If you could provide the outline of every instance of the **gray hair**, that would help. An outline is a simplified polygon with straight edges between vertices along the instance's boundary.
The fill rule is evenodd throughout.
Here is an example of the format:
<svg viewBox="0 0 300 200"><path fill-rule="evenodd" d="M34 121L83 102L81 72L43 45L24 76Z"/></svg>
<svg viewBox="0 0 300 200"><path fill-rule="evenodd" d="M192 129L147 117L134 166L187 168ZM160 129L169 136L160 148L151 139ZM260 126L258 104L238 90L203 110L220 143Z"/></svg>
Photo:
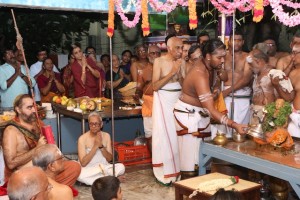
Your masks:
<svg viewBox="0 0 300 200"><path fill-rule="evenodd" d="M267 64L269 62L268 49L268 48L267 44L263 43L259 43L253 46L253 50L257 50L259 52L253 53L253 55L254 57L260 59L264 60Z"/></svg>
<svg viewBox="0 0 300 200"><path fill-rule="evenodd" d="M102 118L99 112L93 111L95 112L91 112L88 116L88 121L90 121L90 118L95 116L98 117L99 121L102 122Z"/></svg>
<svg viewBox="0 0 300 200"><path fill-rule="evenodd" d="M45 175L40 168L36 167L26 167L28 168L23 168L14 172L10 179L10 181L7 188L8 194L10 200L29 200L35 195L41 191L41 176Z"/></svg>
<svg viewBox="0 0 300 200"><path fill-rule="evenodd" d="M34 153L32 158L32 162L34 166L37 166L41 168L45 171L47 170L47 166L51 163L55 161L56 157L55 151L56 152L60 153L60 151L55 144L46 144L37 148Z"/></svg>

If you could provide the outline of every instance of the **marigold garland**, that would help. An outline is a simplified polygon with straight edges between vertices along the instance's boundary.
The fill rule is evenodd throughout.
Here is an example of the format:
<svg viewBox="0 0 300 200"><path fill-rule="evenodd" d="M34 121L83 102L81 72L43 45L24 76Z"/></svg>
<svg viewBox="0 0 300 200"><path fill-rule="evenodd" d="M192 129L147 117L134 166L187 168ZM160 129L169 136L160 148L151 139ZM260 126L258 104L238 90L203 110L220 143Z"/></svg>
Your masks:
<svg viewBox="0 0 300 200"><path fill-rule="evenodd" d="M141 0L142 17L142 26L143 34L144 36L148 36L150 32L149 22L148 17L148 13L147 0Z"/></svg>
<svg viewBox="0 0 300 200"><path fill-rule="evenodd" d="M263 1L264 0L255 0L254 8L253 21L257 23L261 21L263 17L264 12Z"/></svg>
<svg viewBox="0 0 300 200"><path fill-rule="evenodd" d="M196 0L188 0L188 4L189 16L189 25L190 29L194 30L193 29L197 28L198 21L197 17L196 8Z"/></svg>
<svg viewBox="0 0 300 200"><path fill-rule="evenodd" d="M109 0L109 4L108 19L108 24L107 33L108 37L112 37L114 32L114 0Z"/></svg>

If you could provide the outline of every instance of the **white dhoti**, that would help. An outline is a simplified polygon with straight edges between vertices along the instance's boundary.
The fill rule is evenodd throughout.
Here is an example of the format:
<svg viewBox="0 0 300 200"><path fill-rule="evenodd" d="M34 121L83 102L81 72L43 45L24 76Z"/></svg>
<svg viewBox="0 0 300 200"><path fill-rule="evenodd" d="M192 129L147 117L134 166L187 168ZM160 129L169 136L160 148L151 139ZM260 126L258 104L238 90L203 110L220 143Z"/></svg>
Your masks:
<svg viewBox="0 0 300 200"><path fill-rule="evenodd" d="M179 99L175 105L174 115L175 117L176 130L179 131L184 129L183 126L188 129L188 134L178 136L178 141L180 161L180 171L195 171L195 165L199 163L199 151L201 138L198 137L191 134L192 133L200 131L204 133L210 132L210 116L204 117L199 114L199 111L206 113L206 111L202 108L193 106L185 103L180 100Z"/></svg>
<svg viewBox="0 0 300 200"><path fill-rule="evenodd" d="M153 128L152 117L143 117L143 123L144 127L145 137L148 138L152 137L152 130Z"/></svg>
<svg viewBox="0 0 300 200"><path fill-rule="evenodd" d="M250 120L250 108L251 88L249 87L245 87L234 92L234 101L233 114L232 111L232 93L231 95L224 98L226 106L228 112L227 114L229 118L240 124L248 124ZM225 127L224 125L220 124L215 124L211 125L211 138L215 138L217 131L224 133L226 133L226 137L231 137L231 128ZM230 87L231 86L225 86L224 89L226 89Z"/></svg>
<svg viewBox="0 0 300 200"><path fill-rule="evenodd" d="M92 185L95 180L101 177L107 176L109 175L113 176L113 164L109 164L105 158L102 154L100 149L99 148L96 152L96 153L90 162L89 162L87 166L83 167L82 166L81 172L77 180L83 183L88 185ZM115 175L116 177L121 175L125 173L125 167L122 163L119 163L115 164ZM85 149L89 152L91 150L89 149Z"/></svg>
<svg viewBox="0 0 300 200"><path fill-rule="evenodd" d="M250 105L251 91L250 87L245 87L245 88L238 90L234 92L234 100L233 115L232 112L231 106L232 102L232 96L225 97L225 101L228 112L228 117L240 124L248 124L250 119ZM228 88L228 86L226 86L223 88Z"/></svg>
<svg viewBox="0 0 300 200"><path fill-rule="evenodd" d="M153 171L155 176L157 180L165 184L169 184L171 182L175 182L180 174L178 144L176 131L175 127L173 111L174 105L178 99L181 93L181 85L177 82L172 83L168 83L162 88L156 92L154 92L153 106L152 119L153 124L152 137L152 157Z"/></svg>
<svg viewBox="0 0 300 200"><path fill-rule="evenodd" d="M291 136L299 138L300 136L300 110L295 110L293 107L293 111L290 115L291 122L290 120L288 127L288 131Z"/></svg>

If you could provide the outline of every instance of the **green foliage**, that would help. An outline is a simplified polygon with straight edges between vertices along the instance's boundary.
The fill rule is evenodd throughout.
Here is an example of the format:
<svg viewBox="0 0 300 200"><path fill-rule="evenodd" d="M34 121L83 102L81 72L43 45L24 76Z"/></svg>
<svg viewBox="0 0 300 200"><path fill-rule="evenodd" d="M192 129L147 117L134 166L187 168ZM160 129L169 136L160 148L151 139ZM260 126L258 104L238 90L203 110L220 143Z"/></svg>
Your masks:
<svg viewBox="0 0 300 200"><path fill-rule="evenodd" d="M292 112L292 108L290 104L291 103L285 102L283 107L281 107L277 115L277 117L274 117L274 114L276 110L276 106L275 102L273 102L265 106L266 111L267 111L264 122L263 123L263 129L265 132L269 132L274 130L277 127L281 127L287 123L288 117ZM270 125L274 122L274 126Z"/></svg>

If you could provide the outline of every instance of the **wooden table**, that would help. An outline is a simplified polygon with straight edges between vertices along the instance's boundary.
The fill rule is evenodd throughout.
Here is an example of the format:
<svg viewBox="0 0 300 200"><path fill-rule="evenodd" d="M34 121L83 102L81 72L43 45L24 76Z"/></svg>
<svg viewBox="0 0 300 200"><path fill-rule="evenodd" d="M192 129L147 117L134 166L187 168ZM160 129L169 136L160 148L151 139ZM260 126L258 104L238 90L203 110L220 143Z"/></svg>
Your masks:
<svg viewBox="0 0 300 200"><path fill-rule="evenodd" d="M80 113L72 111L66 109L66 107L59 104L53 103L52 104L53 109L56 113L57 117L56 116L57 126L57 137L58 135L57 142L58 148L62 149L61 148L61 115L62 115L76 119L80 120L81 122L81 130L82 134L86 131L85 128L85 123L88 118L89 113ZM119 110L117 106L116 108L118 109L115 109L113 114L114 118L124 118L141 117L141 109L123 110ZM105 107L103 111L99 112L102 118L105 119L111 119L112 117L111 107Z"/></svg>
<svg viewBox="0 0 300 200"><path fill-rule="evenodd" d="M247 140L246 142L242 143L237 143L232 141L228 142L225 146L221 147L208 142L201 142L200 146L199 169L199 174L206 174L206 167L210 162L212 158L216 158L247 168L279 178L288 181L291 185L300 198L300 141L294 141L295 145L292 151L284 151L278 150L274 147L266 146L262 146L257 144L251 140Z"/></svg>
<svg viewBox="0 0 300 200"><path fill-rule="evenodd" d="M212 173L205 175L201 176L180 181L174 183L175 191L175 199L178 200L183 200L183 195L188 196L191 194L196 190L198 185L203 182L215 179L224 178L229 178L230 176L219 173ZM230 190L234 189L236 191L240 192L243 197L244 200L260 200L260 189L261 185L259 184L248 181L241 179L239 179L239 183L223 188L226 190ZM217 191L208 191L210 192L206 192L200 193L198 192L196 196L191 199L207 200L211 198L210 197Z"/></svg>

